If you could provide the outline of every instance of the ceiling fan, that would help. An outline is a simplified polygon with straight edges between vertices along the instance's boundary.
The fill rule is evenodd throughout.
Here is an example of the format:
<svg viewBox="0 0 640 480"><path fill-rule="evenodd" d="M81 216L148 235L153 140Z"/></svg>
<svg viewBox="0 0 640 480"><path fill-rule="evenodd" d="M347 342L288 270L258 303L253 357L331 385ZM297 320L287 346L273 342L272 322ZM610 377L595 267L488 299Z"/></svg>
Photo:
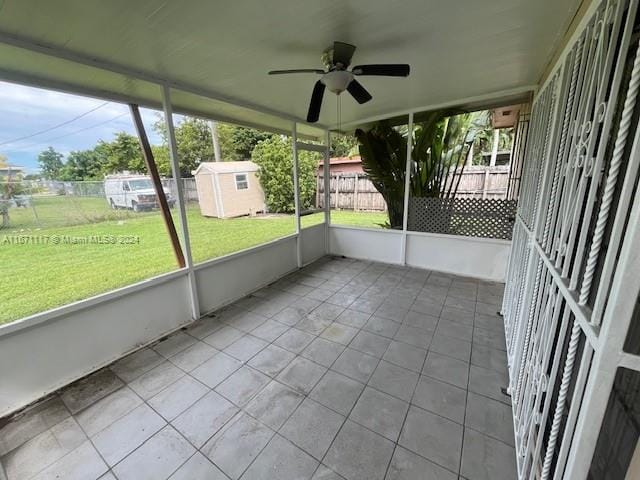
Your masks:
<svg viewBox="0 0 640 480"><path fill-rule="evenodd" d="M368 91L356 80L354 76L380 76L407 77L410 72L410 66L406 64L381 64L359 65L347 70L350 65L356 46L347 43L335 41L333 45L323 52L322 59L325 69L306 69L278 70L268 71L269 75L300 73L313 73L323 75L315 84L312 94L307 117L308 122L313 123L318 120L321 108L325 87L338 95L347 90L359 104L363 104L373 99Z"/></svg>

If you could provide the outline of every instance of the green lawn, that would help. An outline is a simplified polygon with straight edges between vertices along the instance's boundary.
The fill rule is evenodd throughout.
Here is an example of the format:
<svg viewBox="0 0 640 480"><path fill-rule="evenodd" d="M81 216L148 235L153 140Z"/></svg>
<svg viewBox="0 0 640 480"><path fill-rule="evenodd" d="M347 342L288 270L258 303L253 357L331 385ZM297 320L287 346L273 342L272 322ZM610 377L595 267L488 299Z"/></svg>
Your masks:
<svg viewBox="0 0 640 480"><path fill-rule="evenodd" d="M128 211L110 210L103 198L43 197L34 199L34 209L14 208L10 210L10 227L0 231L0 324L101 293L176 269L176 264L161 216L158 211L136 214ZM294 217L289 215L276 215L263 217L228 219L214 219L201 216L198 207L194 205L188 208L188 221L194 262L200 262L251 247L293 233L295 229ZM376 227L387 219L384 213L341 212L332 212L332 223ZM138 237L139 244L68 244L63 241L69 237L84 237L89 235L98 236L105 235ZM9 244L15 235L50 236L49 244ZM303 227L323 222L323 213L318 213L302 217ZM54 235L61 243L53 244Z"/></svg>

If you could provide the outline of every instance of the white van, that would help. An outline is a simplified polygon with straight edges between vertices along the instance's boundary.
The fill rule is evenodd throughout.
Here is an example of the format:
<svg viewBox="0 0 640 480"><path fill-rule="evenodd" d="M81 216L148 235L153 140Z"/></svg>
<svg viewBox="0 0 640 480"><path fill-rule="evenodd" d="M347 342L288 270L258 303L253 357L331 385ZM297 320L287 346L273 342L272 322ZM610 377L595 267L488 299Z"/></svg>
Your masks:
<svg viewBox="0 0 640 480"><path fill-rule="evenodd" d="M131 209L136 212L159 207L151 178L143 175L128 174L106 175L104 183L104 190L107 201L112 209L122 208ZM167 189L163 187L170 208L174 206L175 200Z"/></svg>

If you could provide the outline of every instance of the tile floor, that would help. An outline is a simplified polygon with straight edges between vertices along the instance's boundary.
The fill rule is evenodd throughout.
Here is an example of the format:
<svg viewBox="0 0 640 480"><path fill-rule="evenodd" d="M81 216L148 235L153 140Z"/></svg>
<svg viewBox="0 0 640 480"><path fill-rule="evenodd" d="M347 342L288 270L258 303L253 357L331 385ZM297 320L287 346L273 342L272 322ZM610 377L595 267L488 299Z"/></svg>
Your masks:
<svg viewBox="0 0 640 480"><path fill-rule="evenodd" d="M0 458L8 480L47 479L197 479L434 480L512 480L516 477L510 402L499 389L507 383L505 348L501 319L496 315L503 292L502 285L409 268L327 257L245 298L150 347L141 350L75 384L28 411L0 429Z"/></svg>

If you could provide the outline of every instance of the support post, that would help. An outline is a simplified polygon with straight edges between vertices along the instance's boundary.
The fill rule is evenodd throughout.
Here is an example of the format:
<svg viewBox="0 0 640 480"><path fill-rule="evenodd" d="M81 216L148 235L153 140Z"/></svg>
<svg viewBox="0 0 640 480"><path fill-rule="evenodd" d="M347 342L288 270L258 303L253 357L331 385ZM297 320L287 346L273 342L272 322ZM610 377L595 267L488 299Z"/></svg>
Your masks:
<svg viewBox="0 0 640 480"><path fill-rule="evenodd" d="M413 129L414 115L412 111L408 117L408 128L406 152L406 160L405 175L404 192L403 215L403 225L401 251L401 260L402 264L406 265L406 249L407 239L408 217L410 190L410 179L411 173Z"/></svg>
<svg viewBox="0 0 640 480"><path fill-rule="evenodd" d="M147 168L152 180L165 225L167 229L179 269L185 267L185 260L169 208L158 171L144 127L138 105L134 104L129 104L130 109Z"/></svg>
<svg viewBox="0 0 640 480"><path fill-rule="evenodd" d="M331 223L330 206L330 134L329 130L326 130L325 135L325 141L326 149L324 155L323 171L324 191L324 201L325 223L325 243L326 253L331 253L330 244L330 227Z"/></svg>
<svg viewBox="0 0 640 480"><path fill-rule="evenodd" d="M295 221L296 227L296 244L297 264L298 268L302 268L302 248L301 229L300 206L299 177L297 138L297 126L296 122L292 122L292 155L294 194Z"/></svg>
<svg viewBox="0 0 640 480"><path fill-rule="evenodd" d="M490 178L491 171L491 167L485 167L484 177L483 184L482 199L486 199L488 191Z"/></svg>
<svg viewBox="0 0 640 480"><path fill-rule="evenodd" d="M177 197L177 207L179 215L182 238L183 251L188 272L190 290L192 313L192 319L197 320L200 316L199 302L190 242L186 211L186 202L179 164L179 157L178 155L170 93L170 89L166 84L162 88L162 97L169 151L169 155L173 177L176 183Z"/></svg>
<svg viewBox="0 0 640 480"><path fill-rule="evenodd" d="M359 179L357 171L355 174L354 181L354 187L353 204L353 208L354 212L358 212L358 195Z"/></svg>

